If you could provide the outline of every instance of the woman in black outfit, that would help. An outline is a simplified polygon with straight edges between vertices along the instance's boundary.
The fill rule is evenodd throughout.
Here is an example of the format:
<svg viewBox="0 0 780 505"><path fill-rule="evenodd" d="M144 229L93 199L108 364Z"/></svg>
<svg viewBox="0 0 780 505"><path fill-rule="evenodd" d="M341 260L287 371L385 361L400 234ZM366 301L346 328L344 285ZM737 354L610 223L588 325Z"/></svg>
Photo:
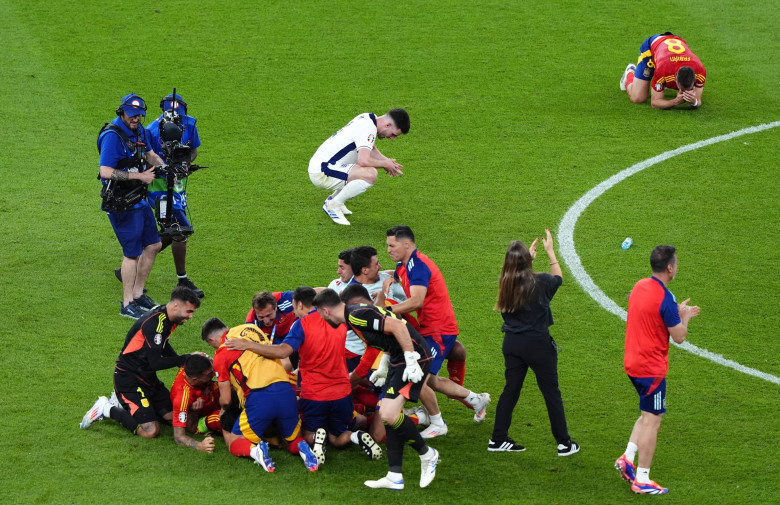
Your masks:
<svg viewBox="0 0 780 505"><path fill-rule="evenodd" d="M567 456L578 452L581 447L569 437L558 380L557 365L557 346L549 332L549 326L554 324L549 304L562 281L562 272L553 249L553 242L550 231L546 229L546 238L541 241L550 260L550 273L533 273L532 262L536 257L537 238L528 249L522 241L514 241L509 245L500 277L498 299L495 309L501 312L504 322L502 330L505 334L502 349L505 361L505 386L497 405L494 429L487 451L498 452L514 452L525 451L524 447L516 443L508 436L513 410L519 398L522 386L529 367L533 370L546 404L553 434L558 444L558 456Z"/></svg>

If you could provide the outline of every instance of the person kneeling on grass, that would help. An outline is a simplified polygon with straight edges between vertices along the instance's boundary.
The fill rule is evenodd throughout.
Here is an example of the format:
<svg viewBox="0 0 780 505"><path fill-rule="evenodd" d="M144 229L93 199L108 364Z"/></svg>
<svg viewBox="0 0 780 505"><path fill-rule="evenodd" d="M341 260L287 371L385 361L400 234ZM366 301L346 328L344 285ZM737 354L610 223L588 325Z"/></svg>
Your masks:
<svg viewBox="0 0 780 505"><path fill-rule="evenodd" d="M245 324L229 329L219 318L211 318L204 323L202 330L202 339L215 349L214 368L218 376L220 403L226 410L231 404L231 387L237 394L243 410L232 428L233 437L228 441L231 454L241 457L250 457L267 472L274 472L275 465L269 454L268 442L261 438L268 427L273 423L278 427L281 437L289 444L288 449L291 454L300 455L307 469L315 472L318 468L318 461L308 444L300 435L300 420L295 392L289 376L279 359L266 359L251 351L233 350L224 345L229 339L242 339L270 346L272 340L254 324Z"/></svg>

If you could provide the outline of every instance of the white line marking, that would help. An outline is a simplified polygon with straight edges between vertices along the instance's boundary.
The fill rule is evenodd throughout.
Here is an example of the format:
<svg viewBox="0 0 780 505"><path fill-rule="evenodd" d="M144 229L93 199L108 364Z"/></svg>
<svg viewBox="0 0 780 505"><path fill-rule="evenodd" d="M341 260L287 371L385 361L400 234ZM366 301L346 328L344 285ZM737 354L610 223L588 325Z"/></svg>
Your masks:
<svg viewBox="0 0 780 505"><path fill-rule="evenodd" d="M569 208L559 224L558 239L563 258L577 281L589 296L605 309L625 321L626 311L606 295L595 283L583 267L574 245L573 233L578 219L589 205L608 190L625 179L641 171L678 155L720 142L730 140L740 136L759 132L780 126L780 121L774 122L751 127L683 146L638 163L616 174L590 190ZM719 364L759 378L780 385L780 378L740 364L734 361L686 342L677 347Z"/></svg>

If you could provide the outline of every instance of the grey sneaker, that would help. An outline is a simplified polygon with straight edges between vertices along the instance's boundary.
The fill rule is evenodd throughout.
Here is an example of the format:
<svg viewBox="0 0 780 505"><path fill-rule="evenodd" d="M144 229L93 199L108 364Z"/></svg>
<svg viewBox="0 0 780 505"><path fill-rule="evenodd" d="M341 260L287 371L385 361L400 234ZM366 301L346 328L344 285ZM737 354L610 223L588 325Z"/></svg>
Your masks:
<svg viewBox="0 0 780 505"><path fill-rule="evenodd" d="M144 309L137 305L135 301L134 301L125 306L120 301L120 316L127 317L133 319L138 319L143 316L146 312Z"/></svg>
<svg viewBox="0 0 780 505"><path fill-rule="evenodd" d="M151 310L159 306L159 304L157 304L146 294L144 294L140 297L137 298L132 302L145 311Z"/></svg>

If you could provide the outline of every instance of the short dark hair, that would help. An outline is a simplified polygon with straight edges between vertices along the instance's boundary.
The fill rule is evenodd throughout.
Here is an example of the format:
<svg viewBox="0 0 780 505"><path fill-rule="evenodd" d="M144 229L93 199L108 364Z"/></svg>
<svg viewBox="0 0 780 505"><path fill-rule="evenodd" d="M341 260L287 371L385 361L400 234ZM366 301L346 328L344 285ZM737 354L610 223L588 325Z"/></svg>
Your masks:
<svg viewBox="0 0 780 505"><path fill-rule="evenodd" d="M410 120L409 115L405 109L401 108L394 108L387 113L391 118L397 127L401 130L403 134L408 134L410 127Z"/></svg>
<svg viewBox="0 0 780 505"><path fill-rule="evenodd" d="M293 301L303 303L307 307L313 307L313 301L317 294L316 290L311 287L299 287L294 290L293 297Z"/></svg>
<svg viewBox="0 0 780 505"><path fill-rule="evenodd" d="M372 257L379 255L376 249L370 246L360 246L352 249L350 264L355 275L360 275L363 268L370 266Z"/></svg>
<svg viewBox="0 0 780 505"><path fill-rule="evenodd" d="M681 87L688 89L693 87L695 82L695 72L693 68L689 66L683 66L678 69L676 75L676 79Z"/></svg>
<svg viewBox="0 0 780 505"><path fill-rule="evenodd" d="M349 285L341 292L340 297L344 303L348 303L352 300L356 299L362 299L369 303L373 303L373 302L367 289L361 284L354 283Z"/></svg>
<svg viewBox="0 0 780 505"><path fill-rule="evenodd" d="M386 231L388 237L392 236L399 240L404 239L408 239L412 242L415 242L415 237L413 232L409 226L403 225L398 225Z"/></svg>
<svg viewBox="0 0 780 505"><path fill-rule="evenodd" d="M652 251L650 257L650 262L653 273L661 273L665 271L668 265L673 264L675 260L676 247L669 245L657 245Z"/></svg>
<svg viewBox="0 0 780 505"><path fill-rule="evenodd" d="M191 354L185 361L184 366L184 370L187 375L191 377L197 377L213 366L210 359L200 354Z"/></svg>
<svg viewBox="0 0 780 505"><path fill-rule="evenodd" d="M216 317L213 317L204 322L202 329L202 335L201 333L202 340L206 341L210 335L217 331L223 331L228 329L223 321Z"/></svg>
<svg viewBox="0 0 780 505"><path fill-rule="evenodd" d="M264 291L258 293L254 295L252 302L252 307L255 309L262 309L271 304L275 309L277 307L277 303L276 299L272 293L268 291Z"/></svg>
<svg viewBox="0 0 780 505"><path fill-rule="evenodd" d="M353 253L354 248L352 248L341 251L338 256L338 259L342 260L345 264L350 265L351 257L352 251Z"/></svg>
<svg viewBox="0 0 780 505"><path fill-rule="evenodd" d="M193 305L196 309L200 307L201 301L193 290L185 286L178 286L171 292L171 301L177 300L183 302L187 302Z"/></svg>
<svg viewBox="0 0 780 505"><path fill-rule="evenodd" d="M333 307L337 306L342 302L337 292L331 289L325 289L316 295L313 301L313 306L318 308L323 307Z"/></svg>

